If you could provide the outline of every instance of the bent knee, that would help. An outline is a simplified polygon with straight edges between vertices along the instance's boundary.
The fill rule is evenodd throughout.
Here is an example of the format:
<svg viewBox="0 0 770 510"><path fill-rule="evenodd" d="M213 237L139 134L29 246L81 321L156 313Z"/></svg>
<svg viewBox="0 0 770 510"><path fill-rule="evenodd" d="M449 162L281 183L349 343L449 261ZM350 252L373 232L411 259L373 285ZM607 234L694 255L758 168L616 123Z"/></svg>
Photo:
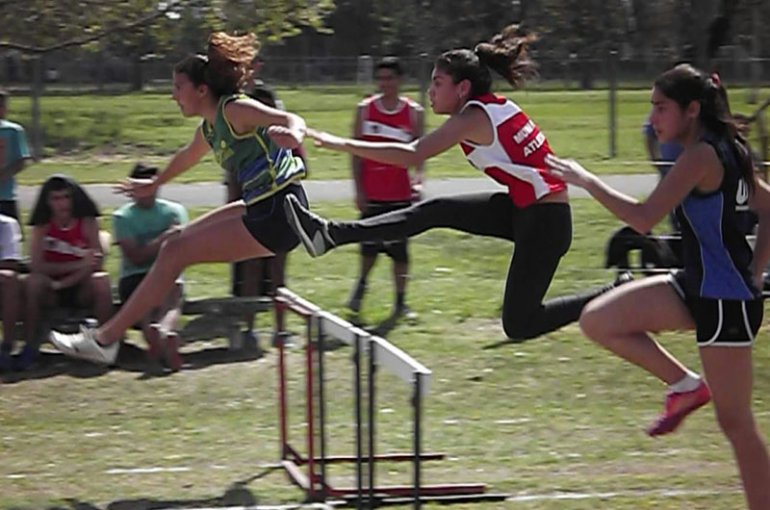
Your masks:
<svg viewBox="0 0 770 510"><path fill-rule="evenodd" d="M11 270L5 269L0 271L0 284L14 283L18 281L18 272Z"/></svg>
<svg viewBox="0 0 770 510"><path fill-rule="evenodd" d="M601 310L591 307L589 303L583 310L579 318L579 326L583 334L594 341L598 341L611 333L609 318Z"/></svg>
<svg viewBox="0 0 770 510"><path fill-rule="evenodd" d="M578 321L580 329L585 336L594 341L605 344L614 338L637 332L630 329L628 324L624 324L610 307L603 306L595 301L589 301L582 310Z"/></svg>
<svg viewBox="0 0 770 510"><path fill-rule="evenodd" d="M508 314L504 314L502 320L503 329L506 336L511 340L520 341L528 340L539 336L540 332L539 328L534 327L533 321L531 317L519 316Z"/></svg>
<svg viewBox="0 0 770 510"><path fill-rule="evenodd" d="M92 274L90 281L93 288L97 290L102 290L106 289L111 292L109 273L100 271Z"/></svg>
<svg viewBox="0 0 770 510"><path fill-rule="evenodd" d="M165 257L179 258L191 248L190 236L186 236L182 235L183 231L181 228L179 231L172 234L166 239L163 242L158 254L158 258Z"/></svg>

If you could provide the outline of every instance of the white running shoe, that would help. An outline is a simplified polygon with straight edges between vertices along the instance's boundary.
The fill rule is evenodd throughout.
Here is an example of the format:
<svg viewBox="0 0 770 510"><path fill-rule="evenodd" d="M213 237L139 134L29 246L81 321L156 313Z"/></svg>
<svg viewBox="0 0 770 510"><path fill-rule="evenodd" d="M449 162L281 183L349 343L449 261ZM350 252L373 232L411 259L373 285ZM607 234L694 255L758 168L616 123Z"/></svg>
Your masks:
<svg viewBox="0 0 770 510"><path fill-rule="evenodd" d="M81 324L79 333L71 334L66 334L55 331L51 331L49 338L51 342L59 351L68 356L83 359L104 365L114 365L119 349L119 342L114 343L107 346L100 345L96 340L96 329Z"/></svg>

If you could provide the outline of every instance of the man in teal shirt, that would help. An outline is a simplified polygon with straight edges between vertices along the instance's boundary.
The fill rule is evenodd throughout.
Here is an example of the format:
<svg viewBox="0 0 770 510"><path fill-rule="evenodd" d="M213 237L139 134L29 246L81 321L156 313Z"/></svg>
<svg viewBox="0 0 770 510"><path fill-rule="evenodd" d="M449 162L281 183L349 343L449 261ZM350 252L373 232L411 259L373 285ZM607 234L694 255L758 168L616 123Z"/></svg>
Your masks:
<svg viewBox="0 0 770 510"><path fill-rule="evenodd" d="M19 219L16 197L16 186L15 175L24 169L27 160L32 159L30 153L24 129L21 125L6 120L9 99L9 95L7 91L0 89L0 214Z"/></svg>
<svg viewBox="0 0 770 510"><path fill-rule="evenodd" d="M122 256L118 289L121 301L125 302L139 285L150 269L164 241L188 221L188 213L182 204L150 196L144 198L136 199L118 209L113 215L113 225L116 241L121 248ZM175 371L180 369L182 362L178 352L177 322L181 313L181 305L183 294L183 283L181 277L160 308L152 311L141 322L142 331L148 344L148 356L153 364L164 359L169 368ZM140 179L152 178L157 175L159 169L138 163L132 171L129 177Z"/></svg>

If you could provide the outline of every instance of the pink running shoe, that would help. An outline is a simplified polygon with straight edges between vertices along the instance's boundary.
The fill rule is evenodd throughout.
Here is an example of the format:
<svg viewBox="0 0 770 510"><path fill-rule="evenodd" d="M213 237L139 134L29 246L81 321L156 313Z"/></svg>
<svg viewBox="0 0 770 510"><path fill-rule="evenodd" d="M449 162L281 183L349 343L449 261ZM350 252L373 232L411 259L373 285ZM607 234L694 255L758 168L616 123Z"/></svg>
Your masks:
<svg viewBox="0 0 770 510"><path fill-rule="evenodd" d="M666 395L664 412L653 422L647 430L648 435L653 437L674 432L689 414L706 404L711 400L711 393L705 381L702 381L698 387L693 391L680 393L670 392Z"/></svg>

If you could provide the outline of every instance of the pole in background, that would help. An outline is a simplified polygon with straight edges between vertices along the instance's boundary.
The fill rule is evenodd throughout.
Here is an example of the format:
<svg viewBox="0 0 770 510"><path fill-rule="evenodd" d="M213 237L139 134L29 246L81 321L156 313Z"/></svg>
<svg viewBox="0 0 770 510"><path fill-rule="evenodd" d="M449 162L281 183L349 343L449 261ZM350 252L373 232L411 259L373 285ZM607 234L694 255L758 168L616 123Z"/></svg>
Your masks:
<svg viewBox="0 0 770 510"><path fill-rule="evenodd" d="M616 143L617 137L617 107L616 103L617 99L617 60L618 52L615 50L610 50L608 56L608 63L609 101L609 157L614 158L617 154L617 147Z"/></svg>

